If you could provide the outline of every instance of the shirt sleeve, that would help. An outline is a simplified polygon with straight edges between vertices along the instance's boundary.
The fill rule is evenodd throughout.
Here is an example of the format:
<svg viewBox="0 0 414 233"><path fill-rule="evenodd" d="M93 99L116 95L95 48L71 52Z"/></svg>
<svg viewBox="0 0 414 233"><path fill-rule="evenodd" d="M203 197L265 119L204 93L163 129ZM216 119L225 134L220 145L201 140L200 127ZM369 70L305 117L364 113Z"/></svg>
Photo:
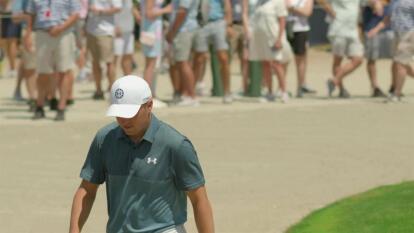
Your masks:
<svg viewBox="0 0 414 233"><path fill-rule="evenodd" d="M192 1L193 0L180 0L179 3L179 7L186 8L184 9L189 9L191 7Z"/></svg>
<svg viewBox="0 0 414 233"><path fill-rule="evenodd" d="M80 1L78 0L73 0L71 1L71 5L70 14L72 15L76 13L80 13L81 9Z"/></svg>
<svg viewBox="0 0 414 233"><path fill-rule="evenodd" d="M175 181L178 189L186 191L195 189L205 184L205 181L202 169L198 159L197 154L193 146L189 140L185 139L181 144L177 150L173 155L173 168L175 175Z"/></svg>
<svg viewBox="0 0 414 233"><path fill-rule="evenodd" d="M123 5L122 0L112 0L112 6L116 8L122 8Z"/></svg>
<svg viewBox="0 0 414 233"><path fill-rule="evenodd" d="M288 14L287 7L284 0L280 0L282 1L278 1L278 3L276 5L276 11L277 17L286 17Z"/></svg>
<svg viewBox="0 0 414 233"><path fill-rule="evenodd" d="M102 184L105 180L105 174L104 169L103 156L101 152L101 147L97 136L95 136L94 140L90 146L88 154L81 171L80 176L83 179L95 184Z"/></svg>
<svg viewBox="0 0 414 233"><path fill-rule="evenodd" d="M28 0L25 10L25 12L29 13L30 14L35 14L36 11L35 6L34 0Z"/></svg>

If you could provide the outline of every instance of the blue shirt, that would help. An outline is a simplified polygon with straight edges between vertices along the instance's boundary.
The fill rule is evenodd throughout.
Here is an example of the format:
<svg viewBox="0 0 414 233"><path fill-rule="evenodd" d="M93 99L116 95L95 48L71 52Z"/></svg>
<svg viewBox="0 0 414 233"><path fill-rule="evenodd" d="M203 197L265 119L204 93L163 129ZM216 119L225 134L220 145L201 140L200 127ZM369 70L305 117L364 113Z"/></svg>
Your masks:
<svg viewBox="0 0 414 233"><path fill-rule="evenodd" d="M185 20L180 27L179 32L188 32L193 31L198 28L197 15L200 2L199 0L172 0L173 8L173 12L171 13L170 22L171 22L170 27L174 23L178 9L183 8L187 10L187 15L185 19Z"/></svg>
<svg viewBox="0 0 414 233"><path fill-rule="evenodd" d="M209 0L209 19L210 21L214 21L219 20L224 18L224 7L223 0Z"/></svg>
<svg viewBox="0 0 414 233"><path fill-rule="evenodd" d="M391 9L390 5L388 5L384 7L384 12L383 16L379 16L375 14L374 13L371 7L364 7L363 12L363 28L365 32L367 32L376 27L385 17L390 15L391 13ZM385 30L390 30L391 28L390 26L384 29Z"/></svg>
<svg viewBox="0 0 414 233"><path fill-rule="evenodd" d="M95 184L106 183L107 202L109 219L107 225L107 233L123 233L128 232L151 233L166 230L177 225L185 224L187 217L187 200L186 191L192 190L204 185L205 181L195 150L190 141L174 129L152 115L150 125L145 133L141 142L137 143L132 142L119 126L115 123L109 125L100 130L95 137L91 145L85 162L81 172L81 178Z"/></svg>
<svg viewBox="0 0 414 233"><path fill-rule="evenodd" d="M76 13L80 12L80 0L29 0L26 10L29 14L35 15L35 19L34 26L35 29L44 29L46 30L52 27L63 24L69 17ZM71 32L73 27L69 29Z"/></svg>
<svg viewBox="0 0 414 233"><path fill-rule="evenodd" d="M414 1L412 0L395 0L390 4L392 4L391 21L391 26L394 31L398 33L413 31L414 31Z"/></svg>
<svg viewBox="0 0 414 233"><path fill-rule="evenodd" d="M13 14L17 14L24 13L26 11L29 0L14 0L13 3L12 8L12 12Z"/></svg>

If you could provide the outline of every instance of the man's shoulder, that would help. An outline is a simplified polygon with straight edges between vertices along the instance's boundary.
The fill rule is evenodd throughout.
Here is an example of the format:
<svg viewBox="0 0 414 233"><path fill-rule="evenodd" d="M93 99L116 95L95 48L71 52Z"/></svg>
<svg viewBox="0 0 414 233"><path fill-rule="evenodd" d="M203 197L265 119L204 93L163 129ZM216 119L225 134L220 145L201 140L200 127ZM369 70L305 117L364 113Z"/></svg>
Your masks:
<svg viewBox="0 0 414 233"><path fill-rule="evenodd" d="M115 134L119 128L119 125L115 122L111 122L113 123L110 123L101 128L97 131L96 136L98 139L102 140L108 136L111 135L115 135Z"/></svg>
<svg viewBox="0 0 414 233"><path fill-rule="evenodd" d="M171 145L172 146L179 146L186 138L186 136L185 136L175 128L163 121L159 120L159 124L160 126L158 131L157 132L157 138L162 140L164 142Z"/></svg>

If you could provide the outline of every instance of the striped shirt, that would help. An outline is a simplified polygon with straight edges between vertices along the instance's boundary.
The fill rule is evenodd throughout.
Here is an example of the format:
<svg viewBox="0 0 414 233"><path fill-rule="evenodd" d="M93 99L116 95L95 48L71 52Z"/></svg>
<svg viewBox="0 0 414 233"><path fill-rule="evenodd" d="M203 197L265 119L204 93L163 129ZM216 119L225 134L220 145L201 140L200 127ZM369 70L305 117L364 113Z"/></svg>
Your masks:
<svg viewBox="0 0 414 233"><path fill-rule="evenodd" d="M391 26L394 31L399 33L404 32L414 31L414 1L412 0L394 0L391 4L392 11L391 16Z"/></svg>
<svg viewBox="0 0 414 233"><path fill-rule="evenodd" d="M46 30L52 27L63 24L69 17L75 14L80 12L80 0L29 0L26 12L35 16L34 28L38 30ZM73 30L73 27L68 30Z"/></svg>

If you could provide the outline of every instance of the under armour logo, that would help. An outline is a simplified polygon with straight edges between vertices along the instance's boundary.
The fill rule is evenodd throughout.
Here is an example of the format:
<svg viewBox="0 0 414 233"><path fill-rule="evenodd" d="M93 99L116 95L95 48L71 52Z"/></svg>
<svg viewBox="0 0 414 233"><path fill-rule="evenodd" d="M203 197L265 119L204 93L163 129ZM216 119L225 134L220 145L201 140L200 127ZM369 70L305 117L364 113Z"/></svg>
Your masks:
<svg viewBox="0 0 414 233"><path fill-rule="evenodd" d="M149 157L148 159L147 157L147 164L151 164L151 163L155 165L157 164L157 158L153 158Z"/></svg>
<svg viewBox="0 0 414 233"><path fill-rule="evenodd" d="M115 96L117 99L121 99L124 95L124 91L122 89L118 88L115 92Z"/></svg>

